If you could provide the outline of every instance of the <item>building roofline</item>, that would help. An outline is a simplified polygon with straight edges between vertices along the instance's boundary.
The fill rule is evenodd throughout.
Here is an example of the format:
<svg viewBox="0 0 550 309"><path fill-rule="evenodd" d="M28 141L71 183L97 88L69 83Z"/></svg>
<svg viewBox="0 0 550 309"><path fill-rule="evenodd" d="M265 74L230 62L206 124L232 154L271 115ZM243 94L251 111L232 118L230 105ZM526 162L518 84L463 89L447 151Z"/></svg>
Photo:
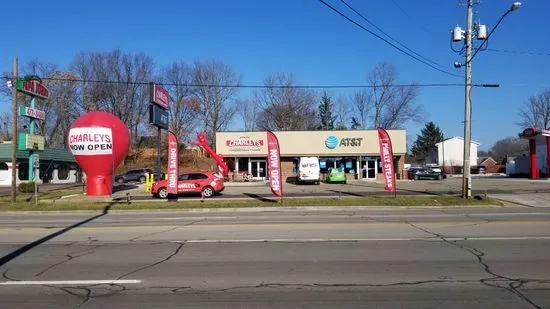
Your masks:
<svg viewBox="0 0 550 309"><path fill-rule="evenodd" d="M442 144L442 142L454 139L457 139L464 140L464 138L459 136L455 136L453 137L447 138L445 139L441 142L436 143L436 145ZM475 144L479 146L481 143L477 141L473 140L471 140L471 143Z"/></svg>

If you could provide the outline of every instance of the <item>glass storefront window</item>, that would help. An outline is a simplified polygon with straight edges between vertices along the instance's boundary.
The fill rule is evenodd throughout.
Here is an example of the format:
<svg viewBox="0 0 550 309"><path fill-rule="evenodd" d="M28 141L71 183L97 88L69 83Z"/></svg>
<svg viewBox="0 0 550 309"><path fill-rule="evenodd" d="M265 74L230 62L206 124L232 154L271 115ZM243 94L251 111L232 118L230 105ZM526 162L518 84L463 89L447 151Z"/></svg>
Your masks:
<svg viewBox="0 0 550 309"><path fill-rule="evenodd" d="M19 180L24 181L28 180L29 176L28 171L28 163L19 163L17 167L18 171L18 176Z"/></svg>
<svg viewBox="0 0 550 309"><path fill-rule="evenodd" d="M357 173L356 169L357 159L356 157L321 157L320 160L320 167L321 173L328 173L328 170L332 168L337 168L342 171L346 173Z"/></svg>
<svg viewBox="0 0 550 309"><path fill-rule="evenodd" d="M238 168L239 172L248 172L248 166L249 158L245 157L239 157L238 160Z"/></svg>
<svg viewBox="0 0 550 309"><path fill-rule="evenodd" d="M328 173L328 171L331 167L332 168L336 167L336 162L335 158L326 157L324 158L320 158L319 160L320 168L320 172L323 173Z"/></svg>

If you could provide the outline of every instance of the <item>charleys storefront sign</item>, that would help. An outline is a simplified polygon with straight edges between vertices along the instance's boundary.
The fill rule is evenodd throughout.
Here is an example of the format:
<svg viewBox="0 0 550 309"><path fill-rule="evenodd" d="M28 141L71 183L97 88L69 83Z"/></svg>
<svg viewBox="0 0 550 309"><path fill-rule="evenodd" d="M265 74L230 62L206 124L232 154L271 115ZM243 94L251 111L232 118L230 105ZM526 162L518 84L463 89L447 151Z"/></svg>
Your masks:
<svg viewBox="0 0 550 309"><path fill-rule="evenodd" d="M351 138L339 138L335 136L330 136L326 138L325 142L325 146L330 149L334 149L338 147L357 147L361 146L363 138L359 137Z"/></svg>
<svg viewBox="0 0 550 309"><path fill-rule="evenodd" d="M241 152L245 151L252 152L258 152L261 150L265 143L263 139L255 139L247 136L243 136L235 139L230 139L226 140L226 145L229 151Z"/></svg>

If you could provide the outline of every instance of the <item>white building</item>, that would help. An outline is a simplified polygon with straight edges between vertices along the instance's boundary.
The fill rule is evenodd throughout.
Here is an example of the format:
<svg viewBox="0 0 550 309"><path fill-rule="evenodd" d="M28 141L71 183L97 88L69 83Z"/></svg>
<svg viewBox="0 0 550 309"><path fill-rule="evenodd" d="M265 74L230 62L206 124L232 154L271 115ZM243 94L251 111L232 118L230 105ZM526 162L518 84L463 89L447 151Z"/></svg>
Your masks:
<svg viewBox="0 0 550 309"><path fill-rule="evenodd" d="M445 140L436 144L438 151L438 164L441 166L463 166L464 139L461 137L452 137ZM470 164L472 167L477 166L478 156L477 157L478 149L480 143L472 140L470 147Z"/></svg>

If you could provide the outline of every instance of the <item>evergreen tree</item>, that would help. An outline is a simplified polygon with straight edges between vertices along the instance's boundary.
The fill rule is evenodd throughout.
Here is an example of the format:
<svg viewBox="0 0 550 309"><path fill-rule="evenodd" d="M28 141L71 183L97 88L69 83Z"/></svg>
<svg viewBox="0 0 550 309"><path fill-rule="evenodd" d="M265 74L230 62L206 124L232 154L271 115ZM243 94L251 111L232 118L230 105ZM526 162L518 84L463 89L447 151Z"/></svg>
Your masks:
<svg viewBox="0 0 550 309"><path fill-rule="evenodd" d="M334 123L336 118L333 114L333 104L330 98L325 91L324 94L319 105L319 109L320 125L319 130L334 130Z"/></svg>
<svg viewBox="0 0 550 309"><path fill-rule="evenodd" d="M417 159L424 159L429 156L437 155L437 149L436 143L443 141L443 134L439 127L433 122L428 122L425 126L421 131L413 145L411 152ZM435 158L437 161L437 156Z"/></svg>
<svg viewBox="0 0 550 309"><path fill-rule="evenodd" d="M357 130L361 128L361 124L360 123L357 119L358 118L352 117L351 122L352 120L351 129L352 130Z"/></svg>

